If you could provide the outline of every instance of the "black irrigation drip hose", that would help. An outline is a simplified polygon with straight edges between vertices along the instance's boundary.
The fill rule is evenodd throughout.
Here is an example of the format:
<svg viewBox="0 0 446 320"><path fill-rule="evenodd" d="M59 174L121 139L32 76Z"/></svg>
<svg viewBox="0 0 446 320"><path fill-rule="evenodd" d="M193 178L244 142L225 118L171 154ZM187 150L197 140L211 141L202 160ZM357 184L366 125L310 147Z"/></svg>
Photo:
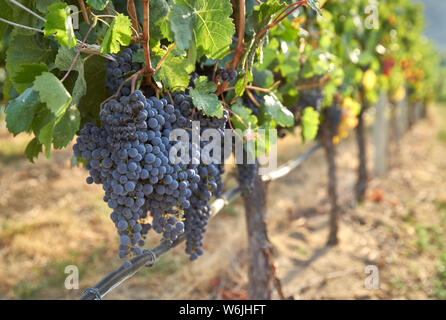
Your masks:
<svg viewBox="0 0 446 320"><path fill-rule="evenodd" d="M186 240L186 235L184 234L171 244L166 242L162 242L156 247L150 250L145 249L142 255L129 259L130 265L124 264L110 273L97 283L93 288L89 288L83 292L82 300L101 300L107 294L126 280L130 278L140 269L145 266L150 267L154 265L159 257ZM278 179L285 176L298 167L312 155L316 151L322 147L318 144L295 159L288 162L272 172L262 176L262 181L270 181ZM227 205L231 203L241 196L241 189L237 187L226 192L219 198L214 201L211 205L211 217L216 215Z"/></svg>

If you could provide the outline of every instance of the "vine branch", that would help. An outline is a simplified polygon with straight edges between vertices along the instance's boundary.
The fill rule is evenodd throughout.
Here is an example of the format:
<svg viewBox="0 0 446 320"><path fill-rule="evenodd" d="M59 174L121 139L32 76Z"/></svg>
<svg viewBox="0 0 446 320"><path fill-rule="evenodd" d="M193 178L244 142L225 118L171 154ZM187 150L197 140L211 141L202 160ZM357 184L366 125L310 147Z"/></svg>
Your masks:
<svg viewBox="0 0 446 320"><path fill-rule="evenodd" d="M156 67L154 71L155 72L157 72L160 68L166 59L167 57L173 50L176 46L174 43L168 50L166 53L159 62Z"/></svg>
<svg viewBox="0 0 446 320"><path fill-rule="evenodd" d="M82 42L71 65L68 70L64 76L61 80L62 83L68 76L74 67L74 65L75 65L85 44L89 35L95 26L96 26L97 20L95 19L92 24L91 24L89 29L84 37Z"/></svg>
<svg viewBox="0 0 446 320"><path fill-rule="evenodd" d="M144 41L144 54L145 58L146 70L145 70L147 74L153 74L155 70L152 67L150 55L150 47L149 40L150 42L149 25L149 0L142 0L143 4L144 26L143 25Z"/></svg>
<svg viewBox="0 0 446 320"><path fill-rule="evenodd" d="M287 6L287 7L282 10L277 16L276 18L257 34L255 38L255 42L259 40L268 30L276 26L283 20L296 10L305 4L306 4L306 0L302 0Z"/></svg>
<svg viewBox="0 0 446 320"><path fill-rule="evenodd" d="M86 8L84 0L78 0L81 10L83 17L86 23L90 25L90 22L87 11L86 12Z"/></svg>
<svg viewBox="0 0 446 320"><path fill-rule="evenodd" d="M232 62L232 69L236 69L238 64L240 60L243 55L245 49L244 46L245 21L245 0L239 0L239 10L238 31L238 41L236 49L234 58Z"/></svg>
<svg viewBox="0 0 446 320"><path fill-rule="evenodd" d="M135 5L134 0L127 0L127 10L130 16L132 23L132 27L135 29L137 34L139 34L139 29L140 27L137 18L136 8Z"/></svg>
<svg viewBox="0 0 446 320"><path fill-rule="evenodd" d="M244 44L245 22L245 0L239 0L239 17L238 21L237 26L238 41L233 60L232 61L232 70L236 69L238 64L240 60L244 54L245 50ZM229 83L228 81L224 81L219 85L215 94L219 95L223 93L227 87Z"/></svg>

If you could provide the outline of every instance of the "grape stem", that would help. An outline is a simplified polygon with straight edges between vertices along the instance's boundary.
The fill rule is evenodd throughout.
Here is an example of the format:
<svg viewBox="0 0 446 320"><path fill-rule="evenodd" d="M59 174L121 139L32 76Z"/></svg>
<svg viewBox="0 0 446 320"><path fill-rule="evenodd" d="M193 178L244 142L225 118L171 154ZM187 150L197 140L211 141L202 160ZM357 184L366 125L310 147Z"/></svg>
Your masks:
<svg viewBox="0 0 446 320"><path fill-rule="evenodd" d="M84 0L78 0L81 10L83 17L85 21L89 26L90 24L90 22L87 11L86 12L86 8Z"/></svg>
<svg viewBox="0 0 446 320"><path fill-rule="evenodd" d="M93 23L91 24L89 29L84 37L82 42L81 44L71 65L64 76L61 80L62 83L68 76L74 67L75 64L79 57L83 47L84 46L89 35L93 29L96 25L97 21L97 19L94 19Z"/></svg>
<svg viewBox="0 0 446 320"><path fill-rule="evenodd" d="M132 81L132 85L134 85L133 81L137 81L133 79L135 79L140 75L146 72L146 68L143 68L138 71L122 82L121 84L115 93L103 101L100 105L100 110L102 110L104 104L108 102L110 100L114 98L117 98L121 90L127 82ZM132 92L134 91L133 89Z"/></svg>

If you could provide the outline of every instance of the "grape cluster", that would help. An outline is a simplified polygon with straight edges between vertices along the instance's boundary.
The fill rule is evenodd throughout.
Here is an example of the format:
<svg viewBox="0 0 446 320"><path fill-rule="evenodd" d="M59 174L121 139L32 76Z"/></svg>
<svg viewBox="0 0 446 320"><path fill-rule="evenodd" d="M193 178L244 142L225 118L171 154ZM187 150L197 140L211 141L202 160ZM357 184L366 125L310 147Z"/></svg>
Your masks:
<svg viewBox="0 0 446 320"><path fill-rule="evenodd" d="M199 121L202 132L208 128L217 129L224 140L224 131L229 114L225 111L222 119L204 116L199 112L191 112L194 108L191 98L185 92L173 94L172 99L158 99L153 96L146 98L142 92L138 90L133 93L109 100L100 112L101 128L86 123L73 147L75 156L83 161L90 174L86 183L102 184L105 193L104 200L113 211L110 216L116 227L120 236L119 255L122 258L141 254L145 236L150 229L162 235L162 241L172 242L185 232L187 237L186 251L194 261L202 252L202 240L210 214L209 202L213 196L219 196L223 189L222 175L224 171L223 161L211 161L213 156L200 162L200 148L204 148L208 142L200 141L200 145L194 145L190 136L187 148L189 158L187 162L176 156L185 143L169 140L173 129L184 128L191 136L192 121ZM149 224L148 211L153 220Z"/></svg>
<svg viewBox="0 0 446 320"><path fill-rule="evenodd" d="M106 75L105 84L110 93L113 94L117 91L123 82L133 73L141 69L142 67L141 63L136 63L132 62L133 56L140 47L138 44L134 44L124 49L119 55L113 55L116 61L107 60L106 65ZM119 96L129 96L131 89L131 82L129 81L124 85L119 94Z"/></svg>
<svg viewBox="0 0 446 320"><path fill-rule="evenodd" d="M138 255L142 253L143 235L151 228L158 233L162 233L164 241L174 241L185 231L184 210L191 206L189 199L192 195L192 191L197 189L200 178L196 170L188 168L187 163L172 164L169 160L169 151L175 145L169 139L171 129L177 126L178 120L173 106L163 99L152 97L146 99L139 90L128 96L122 96L119 100L111 99L104 106L100 114L102 130L88 123L82 130L74 147L75 156L84 160L90 175L87 179L87 183L102 184L105 192L104 200L113 211L110 216L118 230L120 237L119 256L124 259L131 253ZM148 209L153 218L152 225L145 223Z"/></svg>
<svg viewBox="0 0 446 320"><path fill-rule="evenodd" d="M236 70L232 70L220 69L219 72L218 72L221 78L221 80L229 82L232 82L236 80L238 74Z"/></svg>
<svg viewBox="0 0 446 320"><path fill-rule="evenodd" d="M190 256L190 260L195 260L203 253L202 246L203 234L205 233L207 222L210 216L210 210L209 203L212 196L217 197L221 195L223 188L223 183L221 177L224 172L224 167L222 158L217 161L212 161L213 153L208 160L203 153L201 156L201 160L196 169L200 178L196 189L192 191L190 199L190 207L184 210L185 219L186 241L186 251ZM223 142L224 136L224 131L229 115L225 109L222 119L206 116L199 112L192 113L193 107L192 98L183 92L173 94L173 103L176 109L179 114L178 121L182 125L191 128L192 124L192 120L200 123L200 134L205 130L209 128L218 130L221 136ZM200 141L200 151L210 142Z"/></svg>

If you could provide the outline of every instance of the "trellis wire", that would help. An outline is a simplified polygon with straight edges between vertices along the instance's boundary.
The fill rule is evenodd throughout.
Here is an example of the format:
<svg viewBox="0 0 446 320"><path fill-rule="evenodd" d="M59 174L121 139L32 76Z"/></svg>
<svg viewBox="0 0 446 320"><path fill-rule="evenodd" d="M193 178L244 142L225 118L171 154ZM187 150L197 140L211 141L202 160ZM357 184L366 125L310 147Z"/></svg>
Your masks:
<svg viewBox="0 0 446 320"><path fill-rule="evenodd" d="M4 22L5 23L16 27L33 31L37 32L44 33L44 31L39 29L23 25L7 20L6 19L0 18L0 22Z"/></svg>
<svg viewBox="0 0 446 320"><path fill-rule="evenodd" d="M107 294L126 280L130 278L140 269L145 266L150 267L154 265L159 257L187 239L184 233L175 241L171 244L166 242L162 242L156 247L150 250L145 249L142 255L133 258L128 261L132 264L126 267L125 263L110 273L97 283L93 288L89 288L84 291L81 300L100 300ZM300 166L305 161L316 151L321 148L321 144L317 144L308 151L275 170L261 177L263 181L270 181L278 179L285 176ZM241 196L241 189L237 187L226 192L212 203L210 213L212 217L216 215L227 205L231 203Z"/></svg>

